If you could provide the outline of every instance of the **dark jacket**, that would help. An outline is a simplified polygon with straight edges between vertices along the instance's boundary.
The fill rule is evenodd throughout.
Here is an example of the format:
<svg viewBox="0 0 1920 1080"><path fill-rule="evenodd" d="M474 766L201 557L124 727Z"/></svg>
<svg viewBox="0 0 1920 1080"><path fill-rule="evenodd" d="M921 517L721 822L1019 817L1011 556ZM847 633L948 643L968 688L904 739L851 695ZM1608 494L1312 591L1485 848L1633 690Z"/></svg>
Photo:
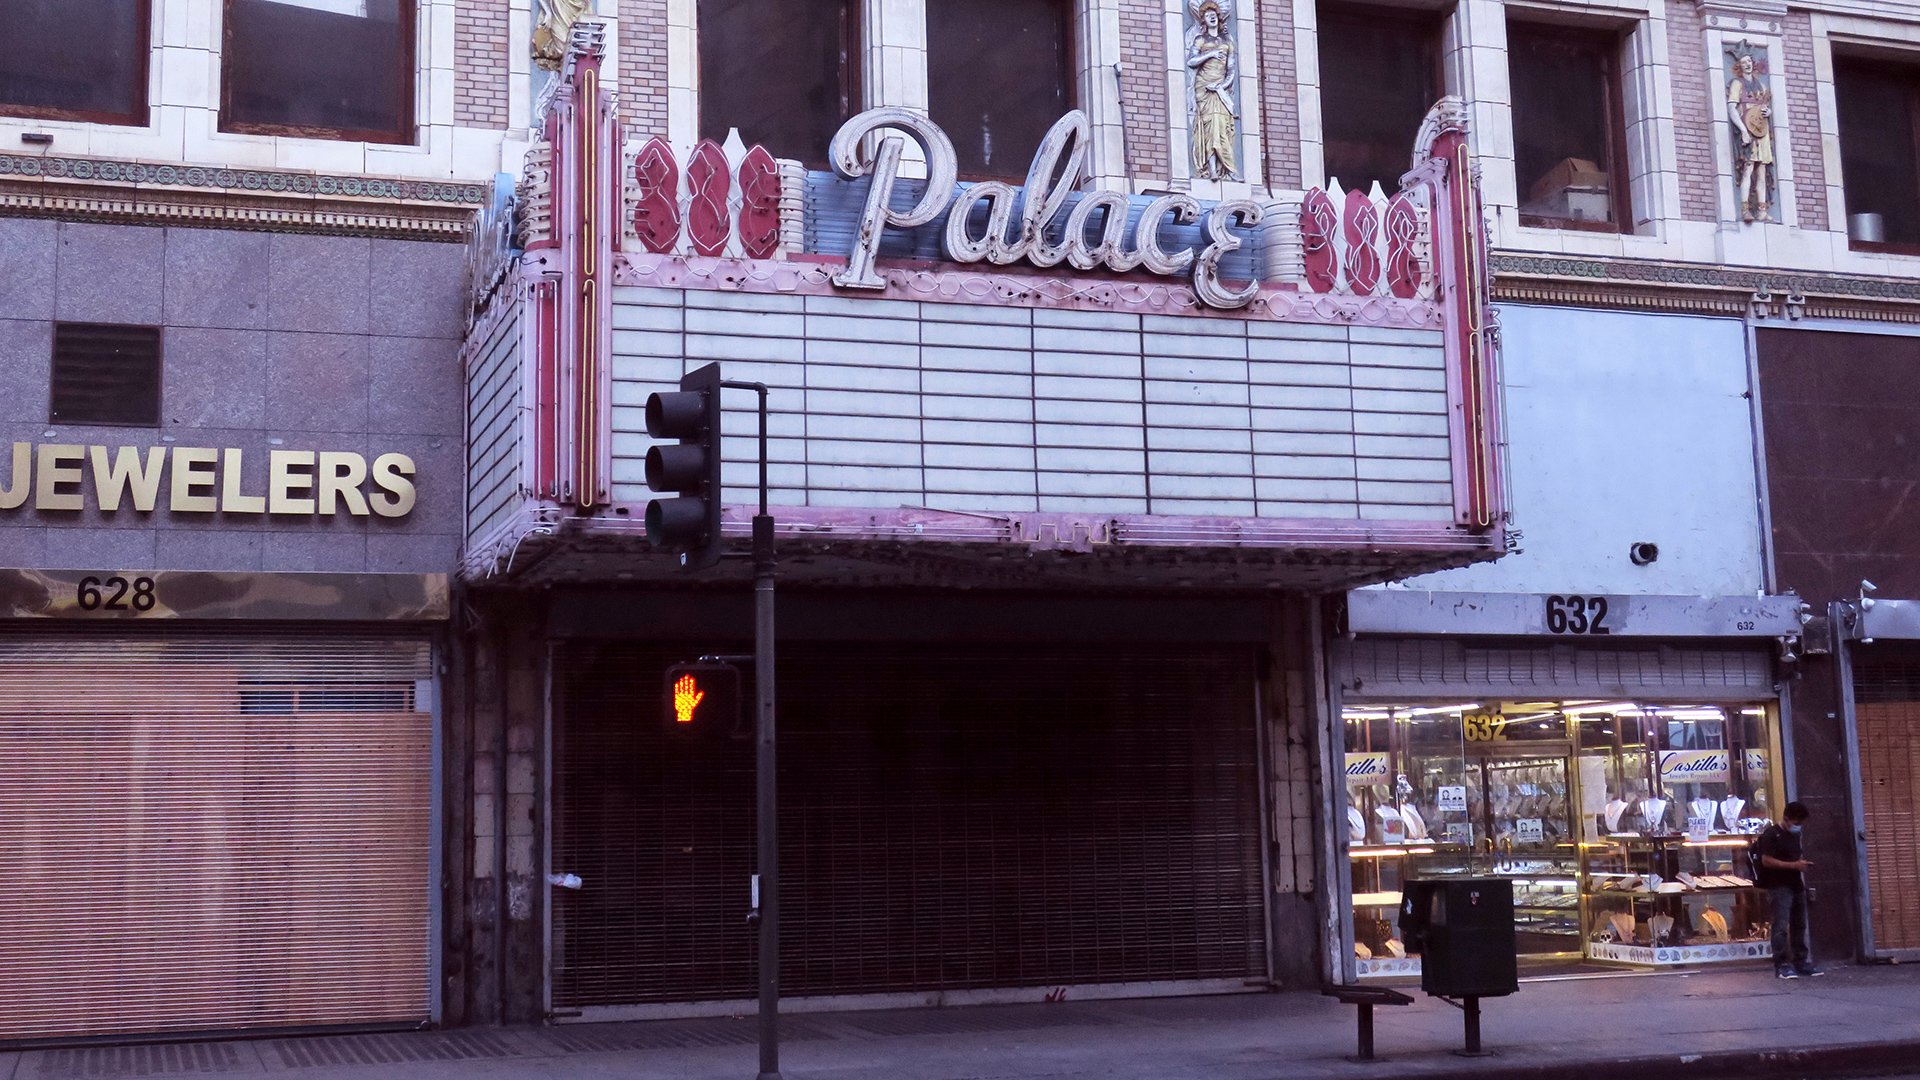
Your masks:
<svg viewBox="0 0 1920 1080"><path fill-rule="evenodd" d="M1803 859L1802 837L1787 830L1783 825L1777 823L1768 826L1754 843L1756 855L1767 856L1786 862L1795 862ZM1757 884L1765 888L1785 887L1799 890L1804 888L1804 879L1801 871L1772 868L1761 863L1755 868L1758 875Z"/></svg>

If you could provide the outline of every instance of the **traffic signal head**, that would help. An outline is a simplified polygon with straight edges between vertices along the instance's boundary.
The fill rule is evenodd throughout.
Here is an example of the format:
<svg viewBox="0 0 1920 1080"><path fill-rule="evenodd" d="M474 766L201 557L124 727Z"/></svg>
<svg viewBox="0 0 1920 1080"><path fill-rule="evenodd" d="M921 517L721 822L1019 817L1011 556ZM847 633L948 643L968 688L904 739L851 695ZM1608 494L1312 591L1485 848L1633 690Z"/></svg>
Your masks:
<svg viewBox="0 0 1920 1080"><path fill-rule="evenodd" d="M651 543L679 553L683 567L700 568L717 563L720 552L721 482L720 365L711 363L681 378L679 391L651 394L644 409L647 432L651 438L678 440L649 448L645 462L645 478L649 489L672 497L651 500L645 511L646 534Z"/></svg>
<svg viewBox="0 0 1920 1080"><path fill-rule="evenodd" d="M670 666L665 674L663 700L665 725L672 730L731 736L739 723L739 677L737 669L726 663L687 663Z"/></svg>

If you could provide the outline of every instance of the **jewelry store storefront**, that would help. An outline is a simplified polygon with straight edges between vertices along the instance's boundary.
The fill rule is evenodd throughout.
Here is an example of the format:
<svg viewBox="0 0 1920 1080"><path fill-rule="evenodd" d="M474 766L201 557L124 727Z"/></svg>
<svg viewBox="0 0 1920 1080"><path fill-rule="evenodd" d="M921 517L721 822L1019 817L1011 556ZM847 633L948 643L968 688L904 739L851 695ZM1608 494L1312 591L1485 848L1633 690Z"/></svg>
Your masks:
<svg viewBox="0 0 1920 1080"><path fill-rule="evenodd" d="M1798 630L1795 599L1600 598L1503 596L1474 612L1478 626L1514 633L1536 603L1548 632L1539 636L1374 635L1367 625L1436 630L1437 613L1458 619L1452 599L1422 611L1427 593L1350 594L1348 637L1335 648L1345 782L1339 786L1343 903L1350 914L1350 977L1417 977L1420 960L1406 955L1396 923L1402 887L1408 879L1471 874L1512 878L1522 973L1605 965L1659 969L1769 959L1766 895L1754 887L1747 848L1784 802L1777 641L1753 640L1764 630ZM1583 634L1571 642L1550 627L1599 621L1602 630L1659 626L1685 605L1704 628L1722 618L1751 636L1746 641Z"/></svg>

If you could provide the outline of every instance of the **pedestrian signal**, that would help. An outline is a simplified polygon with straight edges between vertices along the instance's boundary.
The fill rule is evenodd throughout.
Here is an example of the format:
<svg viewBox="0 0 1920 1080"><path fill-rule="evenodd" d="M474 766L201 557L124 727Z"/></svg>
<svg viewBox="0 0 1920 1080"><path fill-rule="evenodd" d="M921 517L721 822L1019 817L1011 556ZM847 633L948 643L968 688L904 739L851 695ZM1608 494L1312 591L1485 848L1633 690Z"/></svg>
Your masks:
<svg viewBox="0 0 1920 1080"><path fill-rule="evenodd" d="M739 721L739 678L737 669L725 663L687 663L673 665L667 669L664 682L664 715L668 728L676 730L732 734Z"/></svg>

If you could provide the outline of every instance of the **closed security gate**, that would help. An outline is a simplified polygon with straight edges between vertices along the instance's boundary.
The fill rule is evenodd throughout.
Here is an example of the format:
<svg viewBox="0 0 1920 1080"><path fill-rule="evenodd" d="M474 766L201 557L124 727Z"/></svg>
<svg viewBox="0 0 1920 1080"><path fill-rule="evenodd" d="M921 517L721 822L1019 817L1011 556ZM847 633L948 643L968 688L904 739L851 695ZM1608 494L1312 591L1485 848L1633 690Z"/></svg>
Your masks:
<svg viewBox="0 0 1920 1080"><path fill-rule="evenodd" d="M779 690L783 992L799 995L1261 977L1266 973L1253 662L1234 650L1122 649L1094 652L1000 647L808 646L782 646ZM690 651L655 645L575 643L557 652L553 870L582 876L581 891L555 891L553 1001L557 1008L752 996L754 930L746 922L754 840L754 758L749 687L740 732L670 730L661 718L661 672Z"/></svg>
<svg viewBox="0 0 1920 1080"><path fill-rule="evenodd" d="M1867 883L1875 951L1920 950L1920 664L1862 664L1855 672L1855 711L1866 836Z"/></svg>
<svg viewBox="0 0 1920 1080"><path fill-rule="evenodd" d="M420 640L319 636L77 633L0 633L0 1041L173 1031L421 1021L428 1019L431 739L429 647Z"/></svg>

